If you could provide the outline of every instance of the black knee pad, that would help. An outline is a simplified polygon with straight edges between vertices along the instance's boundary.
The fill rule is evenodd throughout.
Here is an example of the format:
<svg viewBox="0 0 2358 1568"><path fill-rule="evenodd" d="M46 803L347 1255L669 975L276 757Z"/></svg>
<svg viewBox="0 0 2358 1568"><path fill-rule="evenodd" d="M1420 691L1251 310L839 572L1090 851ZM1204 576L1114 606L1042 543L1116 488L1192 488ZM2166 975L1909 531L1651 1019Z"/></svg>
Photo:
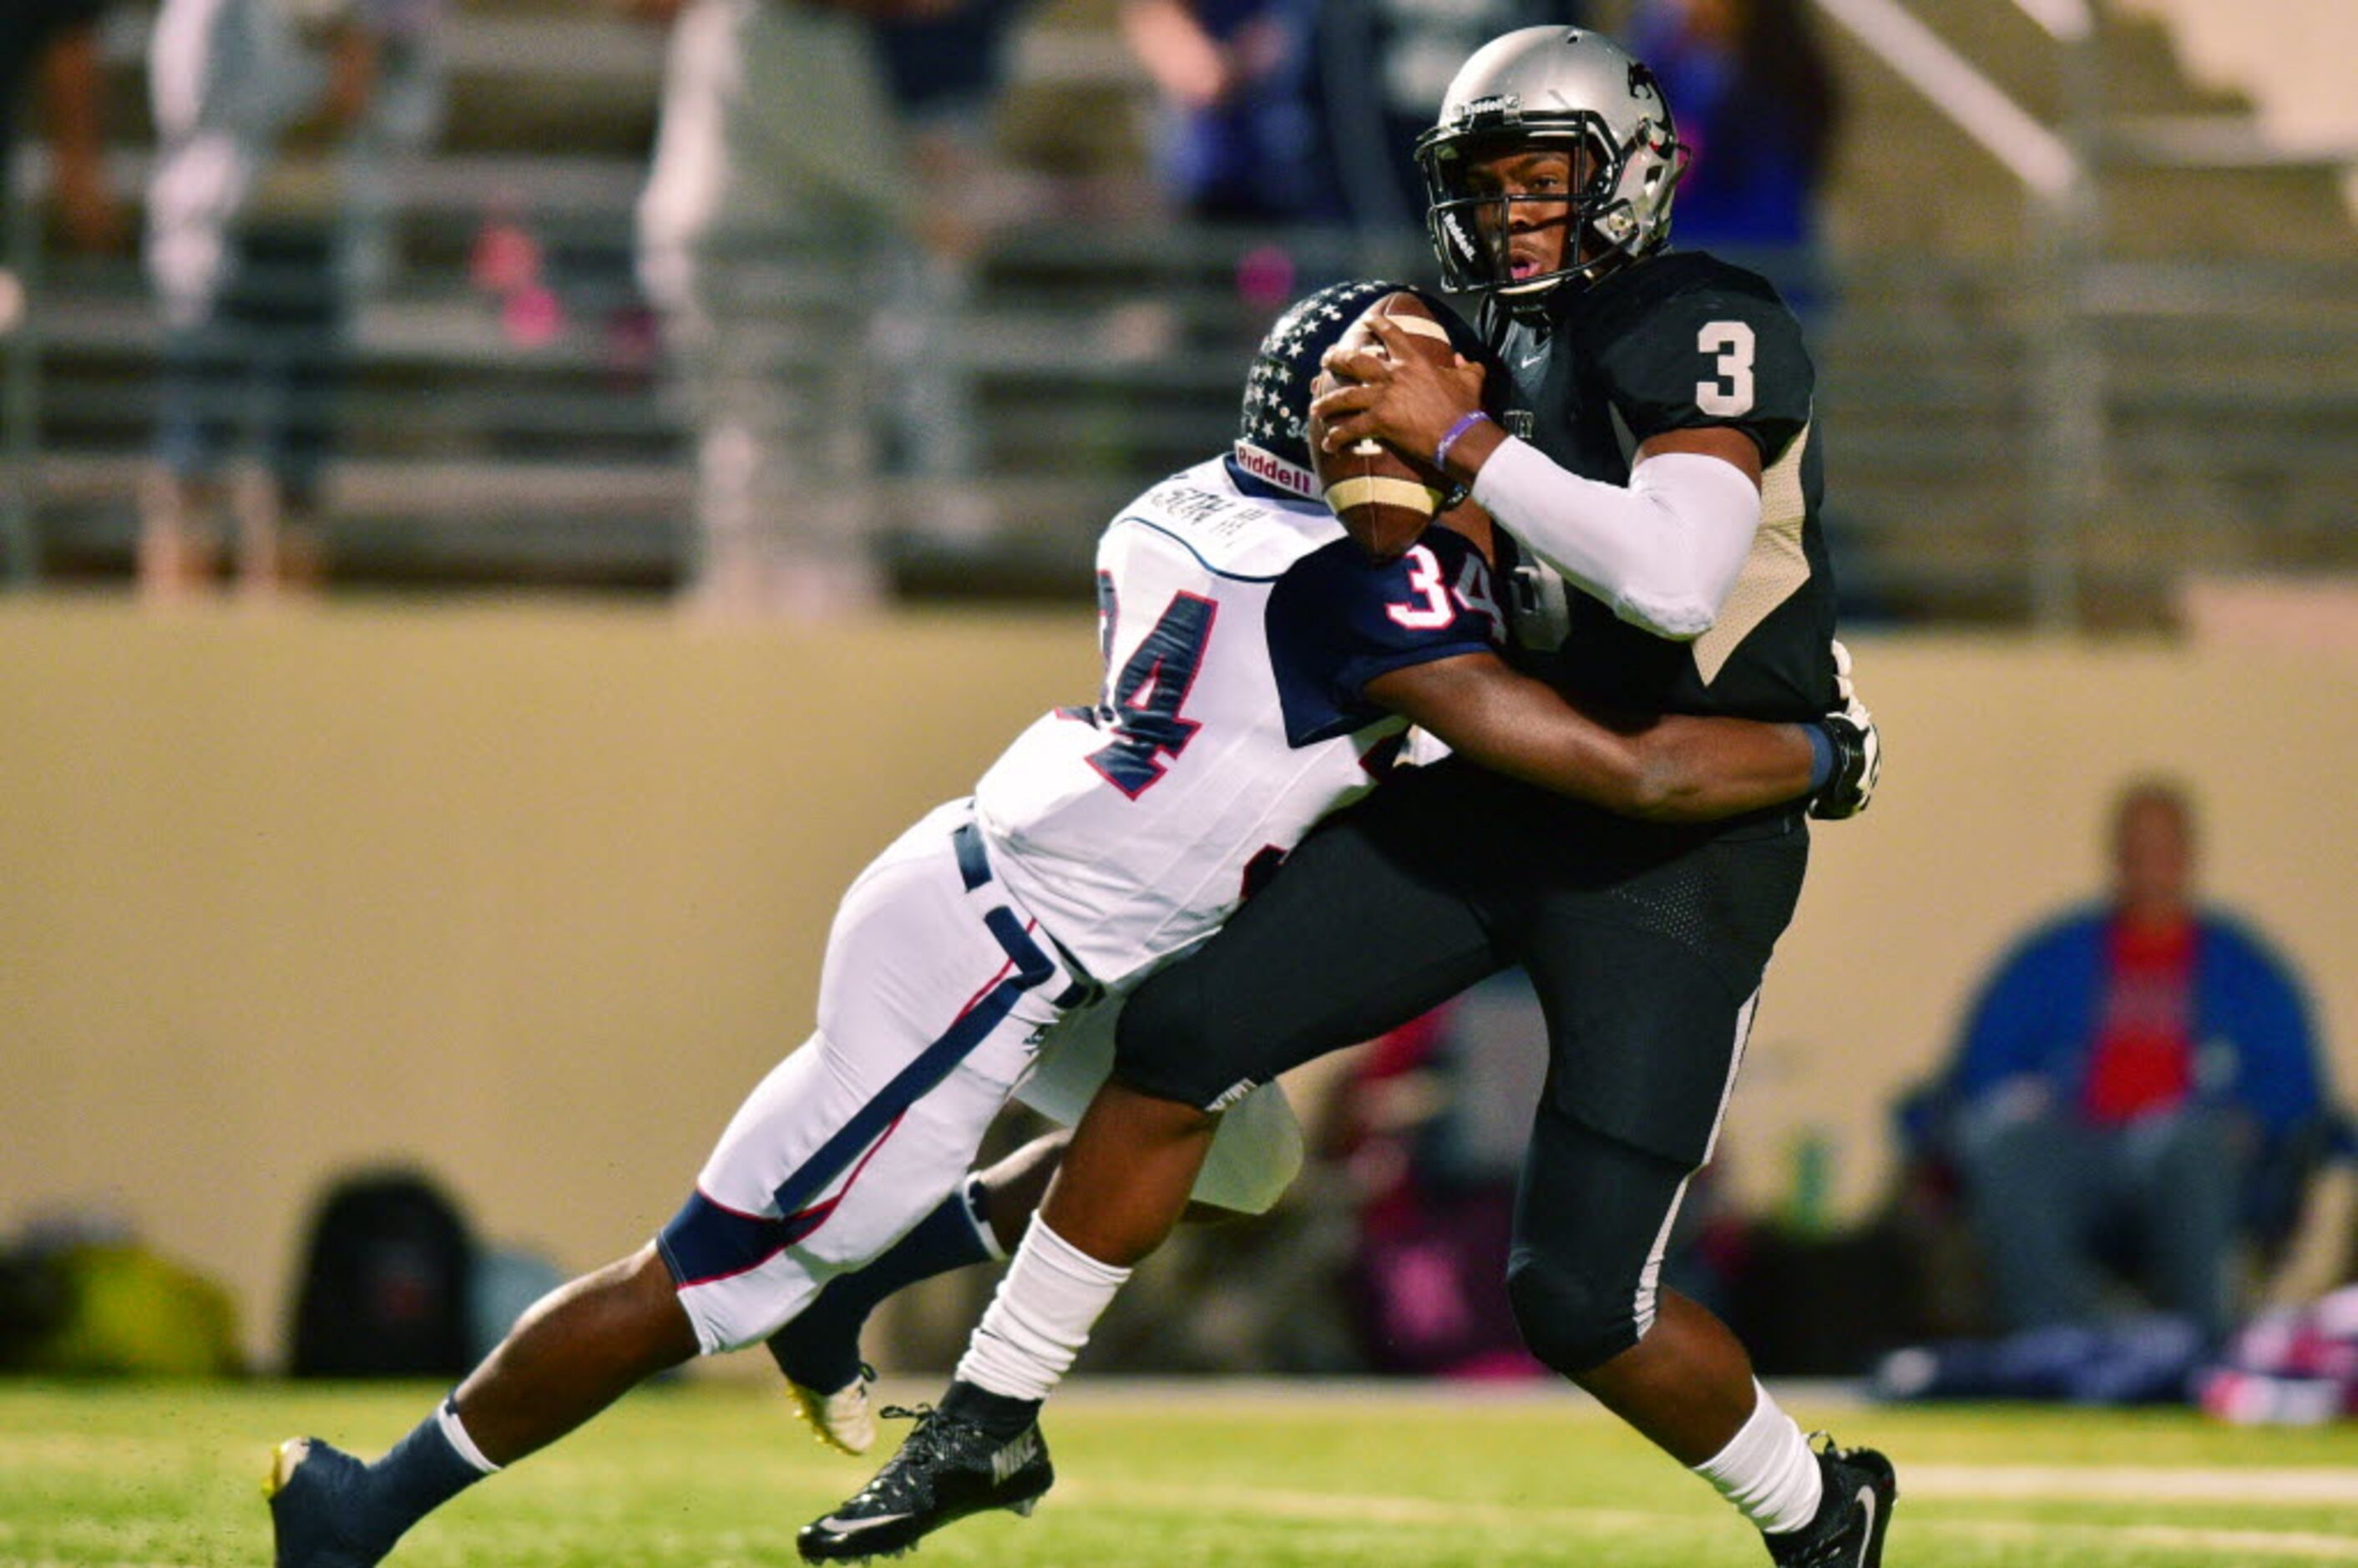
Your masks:
<svg viewBox="0 0 2358 1568"><path fill-rule="evenodd" d="M1507 1274L1508 1295L1519 1330L1530 1352L1552 1369L1570 1378L1587 1371L1636 1345L1640 1337L1636 1317L1635 1291L1620 1282L1597 1280L1539 1253L1519 1249L1510 1260Z"/></svg>

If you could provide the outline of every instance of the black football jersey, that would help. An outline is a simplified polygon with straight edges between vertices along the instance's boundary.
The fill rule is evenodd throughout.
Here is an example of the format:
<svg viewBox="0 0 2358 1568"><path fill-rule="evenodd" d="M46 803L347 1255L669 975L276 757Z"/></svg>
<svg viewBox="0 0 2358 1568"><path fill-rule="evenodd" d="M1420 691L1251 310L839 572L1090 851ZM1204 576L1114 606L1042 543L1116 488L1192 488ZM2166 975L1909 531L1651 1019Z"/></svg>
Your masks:
<svg viewBox="0 0 2358 1568"><path fill-rule="evenodd" d="M1621 269L1585 290L1558 289L1542 318L1518 318L1492 303L1482 324L1515 384L1506 416L1509 429L1574 472L1599 481L1626 485L1638 447L1669 430L1721 426L1742 429L1761 450L1763 517L1750 556L1712 630L1690 643L1665 639L1617 620L1609 608L1574 588L1566 596L1569 627L1559 646L1520 648L1517 661L1567 692L1627 709L1799 719L1823 713L1833 701L1834 583L1820 522L1822 479L1819 444L1812 425L1813 371L1796 319L1767 280L1702 252L1669 252Z"/></svg>

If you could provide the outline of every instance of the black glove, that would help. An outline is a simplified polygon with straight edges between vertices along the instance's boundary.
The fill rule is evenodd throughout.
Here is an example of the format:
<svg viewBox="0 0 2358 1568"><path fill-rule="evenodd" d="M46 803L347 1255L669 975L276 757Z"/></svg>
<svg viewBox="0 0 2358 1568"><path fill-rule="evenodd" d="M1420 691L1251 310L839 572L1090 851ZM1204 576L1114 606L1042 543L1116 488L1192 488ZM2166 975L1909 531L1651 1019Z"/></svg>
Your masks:
<svg viewBox="0 0 2358 1568"><path fill-rule="evenodd" d="M1837 640L1833 643L1837 676L1838 706L1816 721L1833 745L1836 762L1830 778L1812 800L1809 815L1820 820L1842 820L1866 810L1877 785L1881 760L1880 738L1871 714L1856 695L1851 676L1851 660L1846 648Z"/></svg>

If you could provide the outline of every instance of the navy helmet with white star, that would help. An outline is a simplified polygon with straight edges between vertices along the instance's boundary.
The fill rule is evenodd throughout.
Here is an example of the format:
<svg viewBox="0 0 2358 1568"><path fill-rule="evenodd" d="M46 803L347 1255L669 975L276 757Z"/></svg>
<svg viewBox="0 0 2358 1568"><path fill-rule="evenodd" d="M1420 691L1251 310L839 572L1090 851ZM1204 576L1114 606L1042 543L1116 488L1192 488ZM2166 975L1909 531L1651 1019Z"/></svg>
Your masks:
<svg viewBox="0 0 2358 1568"><path fill-rule="evenodd" d="M1487 353L1478 338L1447 305L1426 290L1388 280L1366 279L1332 284L1289 306L1270 328L1256 353L1247 382L1234 450L1236 464L1255 478L1304 498L1317 499L1324 492L1313 466L1307 433L1312 384L1319 373L1323 356L1375 301L1398 291L1415 294L1448 329L1459 352L1474 359Z"/></svg>

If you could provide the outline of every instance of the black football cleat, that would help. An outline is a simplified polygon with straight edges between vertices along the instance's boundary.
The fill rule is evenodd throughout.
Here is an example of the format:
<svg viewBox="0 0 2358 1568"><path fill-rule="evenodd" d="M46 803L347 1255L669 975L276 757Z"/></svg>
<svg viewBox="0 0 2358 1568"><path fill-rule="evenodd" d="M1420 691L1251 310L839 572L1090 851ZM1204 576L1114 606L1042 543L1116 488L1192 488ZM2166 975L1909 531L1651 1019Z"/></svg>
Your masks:
<svg viewBox="0 0 2358 1568"><path fill-rule="evenodd" d="M1828 1437L1817 1454L1824 1489L1818 1512L1809 1525L1797 1531L1764 1535L1763 1540L1777 1568L1880 1568L1886 1534L1897 1497L1895 1468L1885 1455L1872 1449L1838 1450Z"/></svg>
<svg viewBox="0 0 2358 1568"><path fill-rule="evenodd" d="M974 1422L941 1410L884 1411L886 1416L916 1416L917 1426L869 1485L828 1515L804 1527L797 1535L798 1552L807 1563L852 1561L908 1552L927 1534L976 1512L1003 1509L1027 1517L1055 1481L1045 1441L1035 1422L1011 1438L997 1438Z"/></svg>

